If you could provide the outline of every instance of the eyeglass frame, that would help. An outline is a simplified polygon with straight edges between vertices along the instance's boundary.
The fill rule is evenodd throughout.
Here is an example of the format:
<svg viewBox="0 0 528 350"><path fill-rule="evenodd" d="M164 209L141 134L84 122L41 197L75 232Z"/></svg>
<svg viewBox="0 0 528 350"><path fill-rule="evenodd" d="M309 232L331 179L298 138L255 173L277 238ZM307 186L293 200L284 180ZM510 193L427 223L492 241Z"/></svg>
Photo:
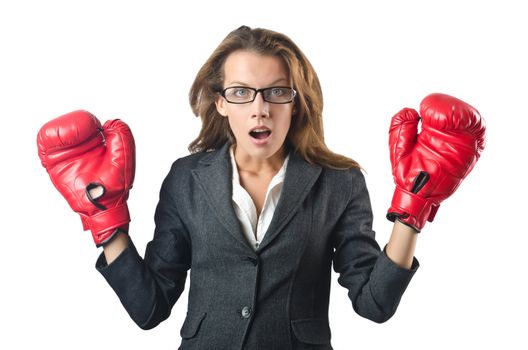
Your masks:
<svg viewBox="0 0 528 350"><path fill-rule="evenodd" d="M275 86L264 88L259 89L245 86L231 86L221 90L220 94L228 103L235 104L246 104L254 102L259 92L262 92L267 90L279 88L288 89L292 91L292 96L290 101L284 102L276 102L268 101L263 93L261 95L264 101L269 103L276 104L287 104L293 102L297 94L296 90L288 86ZM225 92L229 89L233 89L234 88L241 88L248 89L254 91L254 95L252 99L248 101L244 102L232 102L225 96Z"/></svg>

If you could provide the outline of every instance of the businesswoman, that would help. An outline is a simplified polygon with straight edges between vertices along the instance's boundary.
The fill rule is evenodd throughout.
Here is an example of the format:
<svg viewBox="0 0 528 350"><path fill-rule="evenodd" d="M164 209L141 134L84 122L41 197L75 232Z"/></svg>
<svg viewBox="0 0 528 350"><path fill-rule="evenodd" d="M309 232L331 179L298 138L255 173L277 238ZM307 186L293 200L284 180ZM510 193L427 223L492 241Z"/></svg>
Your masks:
<svg viewBox="0 0 528 350"><path fill-rule="evenodd" d="M175 161L162 185L155 214L156 230L143 258L138 253L129 234L129 217L126 200L134 178L134 142L129 128L120 119L101 124L87 111L76 111L53 120L43 127L38 136L39 154L54 183L81 218L85 229L90 229L96 245L105 248L95 265L117 294L131 317L141 328L150 329L166 319L184 289L185 281L190 269L190 285L187 316L181 330L181 349L332 349L328 313L332 265L339 276L338 282L347 289L354 310L360 315L376 322L384 322L393 315L408 284L418 267L418 262L413 256L418 235L427 220L431 221L440 203L452 193L474 165L484 146L484 124L477 111L466 103L448 95L432 94L422 101L420 113L405 108L393 117L390 129L391 160L396 190L386 217L395 222L389 242L381 250L375 239L369 196L360 167L354 160L330 151L324 143L322 114L323 100L320 85L314 69L299 48L285 34L243 26L229 33L199 71L190 91L190 102L194 113L202 119L202 129L189 148L192 154ZM417 126L422 118L422 132L417 137Z"/></svg>

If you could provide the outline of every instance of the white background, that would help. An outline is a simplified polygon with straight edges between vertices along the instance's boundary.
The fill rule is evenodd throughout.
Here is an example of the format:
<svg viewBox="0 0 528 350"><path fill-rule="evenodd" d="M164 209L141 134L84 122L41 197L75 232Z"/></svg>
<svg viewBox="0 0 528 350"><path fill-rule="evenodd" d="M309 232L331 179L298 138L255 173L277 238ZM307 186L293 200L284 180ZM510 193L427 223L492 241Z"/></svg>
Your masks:
<svg viewBox="0 0 528 350"><path fill-rule="evenodd" d="M334 349L432 349L481 348L526 349L526 317L528 310L526 279L526 175L525 134L528 126L526 108L528 96L527 12L515 1L359 1L355 2L265 1L21 1L0 2L0 110L2 135L0 141L1 223L0 349L176 349L180 341L179 331L185 314L187 295L185 291L169 319L150 332L141 330L130 320L115 294L93 266L100 251L94 247L90 234L82 231L80 221L52 185L37 156L36 133L45 122L67 112L83 107L103 120L121 118L132 127L137 145L137 175L129 201L132 218L131 234L141 254L154 231L153 215L161 183L174 159L187 155L187 148L199 130L199 120L192 115L186 96L199 68L228 32L244 24L283 32L292 38L310 59L321 80L325 98L325 134L329 148L354 158L365 168L375 217L374 228L381 246L387 242L391 225L384 217L393 192L387 148L387 134L390 117L403 106L417 108L422 97L434 91L454 95L474 105L488 122L488 144L478 164L456 193L442 205L434 222L427 225L421 234L416 253L421 265L392 320L379 325L355 315L345 290L333 280L330 315Z"/></svg>

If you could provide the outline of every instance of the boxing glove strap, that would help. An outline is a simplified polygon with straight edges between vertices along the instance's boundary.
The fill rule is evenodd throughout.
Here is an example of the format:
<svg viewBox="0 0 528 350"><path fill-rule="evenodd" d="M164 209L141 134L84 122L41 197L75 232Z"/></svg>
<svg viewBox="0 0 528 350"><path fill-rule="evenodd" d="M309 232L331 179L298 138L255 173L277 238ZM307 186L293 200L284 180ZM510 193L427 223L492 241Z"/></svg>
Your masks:
<svg viewBox="0 0 528 350"><path fill-rule="evenodd" d="M96 245L106 240L107 236L112 233L118 228L125 226L130 222L130 218L127 204L125 203L119 206L102 211L89 217L85 217L85 221L92 232Z"/></svg>
<svg viewBox="0 0 528 350"><path fill-rule="evenodd" d="M397 217L398 220L412 227L419 232L423 227L427 220L432 221L438 208L438 205L402 188L396 187L392 200L391 207L386 217L393 222Z"/></svg>

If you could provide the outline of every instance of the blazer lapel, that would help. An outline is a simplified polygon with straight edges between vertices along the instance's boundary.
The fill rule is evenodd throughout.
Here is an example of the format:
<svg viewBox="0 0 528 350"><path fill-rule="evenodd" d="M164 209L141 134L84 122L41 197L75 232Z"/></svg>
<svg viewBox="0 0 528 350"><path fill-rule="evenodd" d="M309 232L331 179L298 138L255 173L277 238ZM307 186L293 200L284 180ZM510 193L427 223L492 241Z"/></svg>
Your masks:
<svg viewBox="0 0 528 350"><path fill-rule="evenodd" d="M232 203L232 168L229 153L230 144L226 143L221 149L211 152L199 161L200 166L192 170L192 174L200 184L210 203L212 212L214 213L225 228L235 239L250 249L249 245L243 235L241 229L239 221L234 211Z"/></svg>
<svg viewBox="0 0 528 350"><path fill-rule="evenodd" d="M259 251L272 242L293 216L302 202L306 197L315 183L321 172L321 167L317 165L311 165L305 161L302 157L291 151L289 162L287 168L282 192L269 227L259 247Z"/></svg>
<svg viewBox="0 0 528 350"><path fill-rule="evenodd" d="M192 170L193 175L202 188L211 204L211 209L225 228L233 237L247 248L252 249L242 233L240 224L232 206L232 168L229 153L230 144L226 144L221 149L211 152L199 161L200 166ZM311 165L296 153L292 152L287 168L282 192L271 222L265 236L258 249L259 251L272 242L293 216L314 185L321 172L321 167L317 165Z"/></svg>

